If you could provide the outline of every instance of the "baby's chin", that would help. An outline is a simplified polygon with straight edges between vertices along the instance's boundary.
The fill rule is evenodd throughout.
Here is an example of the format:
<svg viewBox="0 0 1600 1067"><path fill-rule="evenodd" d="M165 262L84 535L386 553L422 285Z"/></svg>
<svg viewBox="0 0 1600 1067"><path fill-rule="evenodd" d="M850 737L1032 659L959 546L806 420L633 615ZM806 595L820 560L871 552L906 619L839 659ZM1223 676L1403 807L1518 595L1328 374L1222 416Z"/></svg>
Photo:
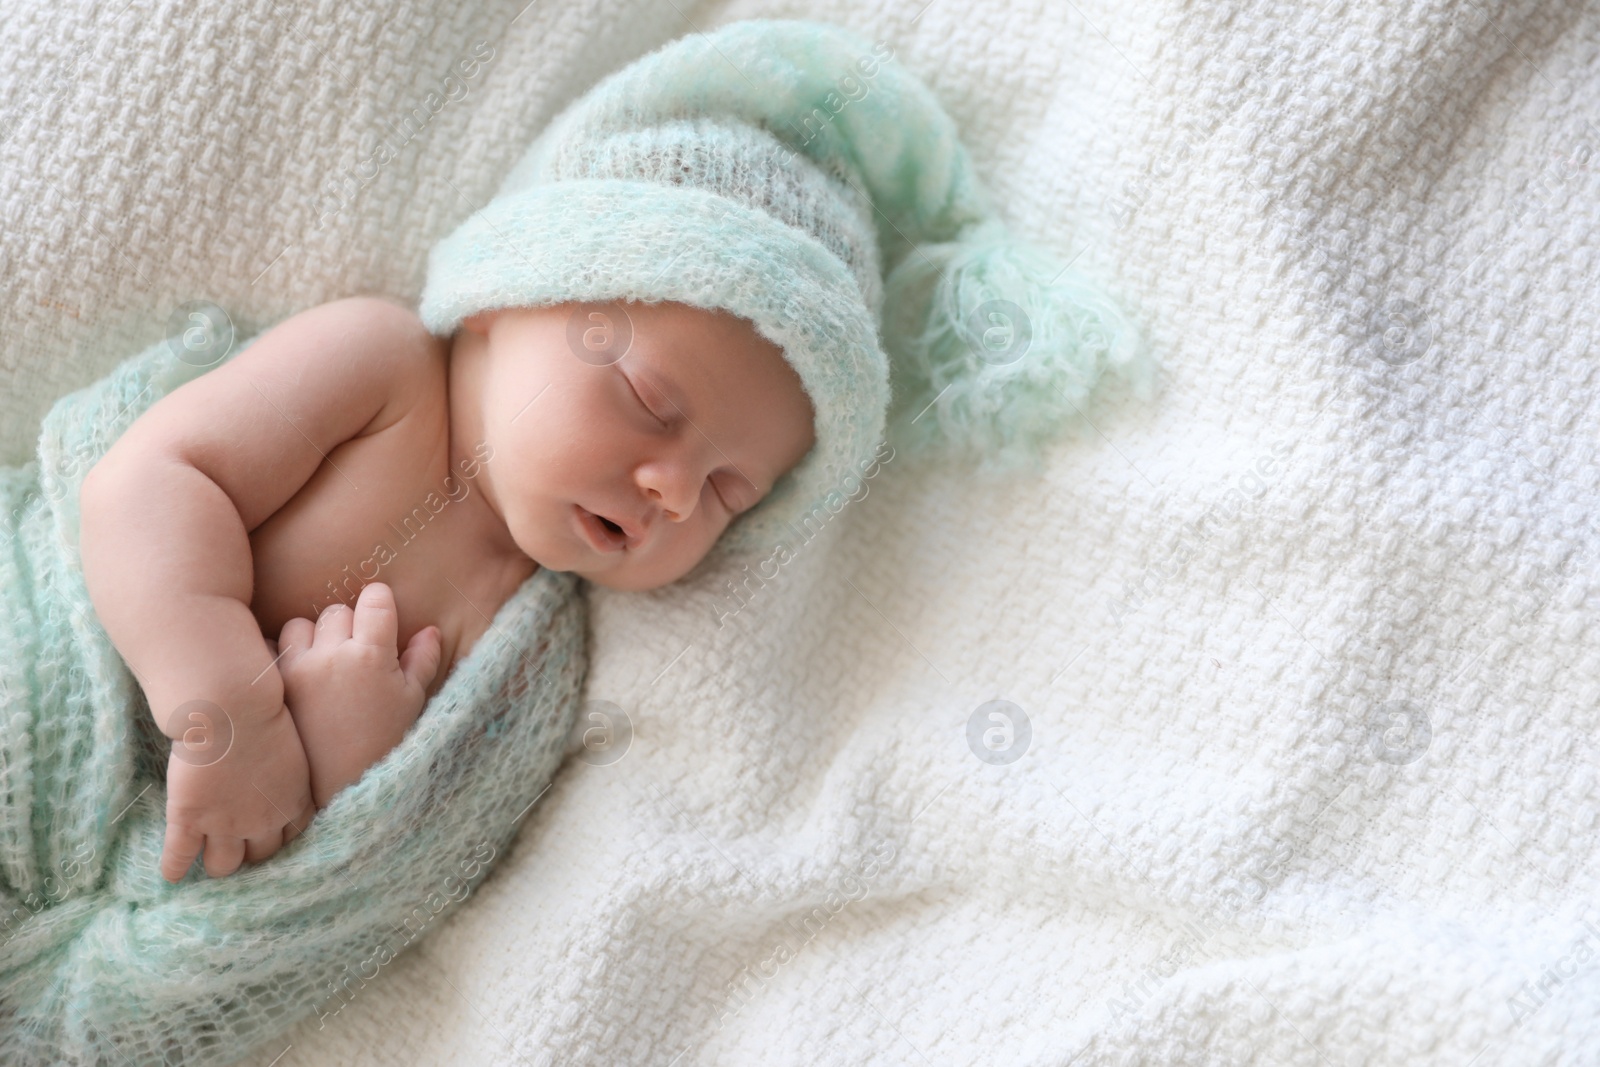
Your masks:
<svg viewBox="0 0 1600 1067"><path fill-rule="evenodd" d="M575 568L577 574L597 585L623 592L649 592L675 584L694 571L706 556L708 549L687 562L681 560L670 564L662 560L645 560L628 552L619 553L596 562L593 558Z"/></svg>
<svg viewBox="0 0 1600 1067"><path fill-rule="evenodd" d="M582 568L576 573L594 584L622 592L648 592L674 584L682 575L663 575L652 573L645 569L632 567L624 564L610 568L603 568L587 574Z"/></svg>

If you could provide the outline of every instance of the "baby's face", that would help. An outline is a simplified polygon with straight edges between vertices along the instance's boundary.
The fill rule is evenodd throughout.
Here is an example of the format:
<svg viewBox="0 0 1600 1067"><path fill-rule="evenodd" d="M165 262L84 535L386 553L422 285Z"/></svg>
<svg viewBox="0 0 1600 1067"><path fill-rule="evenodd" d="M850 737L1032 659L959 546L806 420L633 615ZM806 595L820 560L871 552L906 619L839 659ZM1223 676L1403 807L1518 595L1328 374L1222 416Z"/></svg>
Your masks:
<svg viewBox="0 0 1600 1067"><path fill-rule="evenodd" d="M465 321L451 358L468 360L461 380L476 383L482 438L493 448L479 481L519 548L538 564L620 590L648 590L676 581L696 565L737 515L755 506L814 445L814 410L799 378L778 347L760 336L746 319L674 303L627 303L487 311ZM623 527L616 533L597 516Z"/></svg>

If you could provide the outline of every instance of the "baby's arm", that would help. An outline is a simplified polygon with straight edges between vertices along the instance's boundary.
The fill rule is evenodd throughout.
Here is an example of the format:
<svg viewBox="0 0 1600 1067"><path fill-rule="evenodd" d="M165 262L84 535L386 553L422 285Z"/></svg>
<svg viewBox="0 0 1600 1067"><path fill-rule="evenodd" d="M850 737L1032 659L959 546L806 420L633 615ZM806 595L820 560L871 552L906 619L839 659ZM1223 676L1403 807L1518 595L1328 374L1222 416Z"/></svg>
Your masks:
<svg viewBox="0 0 1600 1067"><path fill-rule="evenodd" d="M173 755L168 771L168 827L161 869L168 880L179 880L203 848L207 873L217 877L272 854L304 826L313 811L305 755L284 702L284 684L252 613L253 569L248 534L293 497L337 446L352 438L377 432L402 418L419 394L432 342L412 312L383 300L358 296L312 308L277 325L230 361L168 394L137 419L87 475L82 486L80 545L85 583L104 630L140 681L158 726L173 739L182 738L197 700L223 710L222 728L231 728L231 745L217 762Z"/></svg>

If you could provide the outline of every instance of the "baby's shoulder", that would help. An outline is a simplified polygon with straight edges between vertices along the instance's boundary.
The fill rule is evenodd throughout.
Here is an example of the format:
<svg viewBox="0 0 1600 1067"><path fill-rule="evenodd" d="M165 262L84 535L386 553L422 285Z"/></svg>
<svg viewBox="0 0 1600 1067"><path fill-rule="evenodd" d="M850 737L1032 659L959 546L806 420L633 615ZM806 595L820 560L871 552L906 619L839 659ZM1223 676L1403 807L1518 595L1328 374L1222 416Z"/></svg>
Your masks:
<svg viewBox="0 0 1600 1067"><path fill-rule="evenodd" d="M448 343L430 333L414 310L384 296L362 295L337 299L302 311L274 326L280 350L316 351L324 358L348 363L370 382L380 385L385 398L382 412L366 429L370 434L397 420L420 403L444 394L449 350Z"/></svg>
<svg viewBox="0 0 1600 1067"><path fill-rule="evenodd" d="M392 369L400 369L394 360L434 362L447 353L447 343L429 332L415 310L383 296L361 295L337 299L298 312L273 327L273 332L314 333L320 338L337 337L367 353L377 355L379 364Z"/></svg>

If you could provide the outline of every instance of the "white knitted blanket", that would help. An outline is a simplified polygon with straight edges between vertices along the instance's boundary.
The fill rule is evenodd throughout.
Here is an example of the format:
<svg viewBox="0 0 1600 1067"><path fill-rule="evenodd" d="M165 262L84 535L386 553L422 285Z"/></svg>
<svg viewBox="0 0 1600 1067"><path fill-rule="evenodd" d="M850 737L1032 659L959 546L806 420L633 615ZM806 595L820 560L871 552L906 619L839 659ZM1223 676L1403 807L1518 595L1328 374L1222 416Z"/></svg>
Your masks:
<svg viewBox="0 0 1600 1067"><path fill-rule="evenodd" d="M251 1063L330 1064L1578 1064L1600 1049L1599 742L1600 378L1594 376L1600 9L1582 4L1205 0L1190 4L656 2L289 5L245 0L74 4L18 0L0 23L0 289L4 459L21 460L47 403L156 337L184 300L213 299L246 327L355 291L416 299L429 245L488 197L544 120L600 76L674 36L749 16L827 17L889 44L947 103L1013 224L1107 283L1146 330L1165 369L1153 403L1113 398L1052 454L1044 480L990 483L892 458L809 549L768 580L721 572L651 594L594 594L590 696L627 715L632 744L611 764L571 758L492 879L430 940L357 983L342 1011L280 1037ZM379 138L397 143L397 159L371 163Z"/></svg>

